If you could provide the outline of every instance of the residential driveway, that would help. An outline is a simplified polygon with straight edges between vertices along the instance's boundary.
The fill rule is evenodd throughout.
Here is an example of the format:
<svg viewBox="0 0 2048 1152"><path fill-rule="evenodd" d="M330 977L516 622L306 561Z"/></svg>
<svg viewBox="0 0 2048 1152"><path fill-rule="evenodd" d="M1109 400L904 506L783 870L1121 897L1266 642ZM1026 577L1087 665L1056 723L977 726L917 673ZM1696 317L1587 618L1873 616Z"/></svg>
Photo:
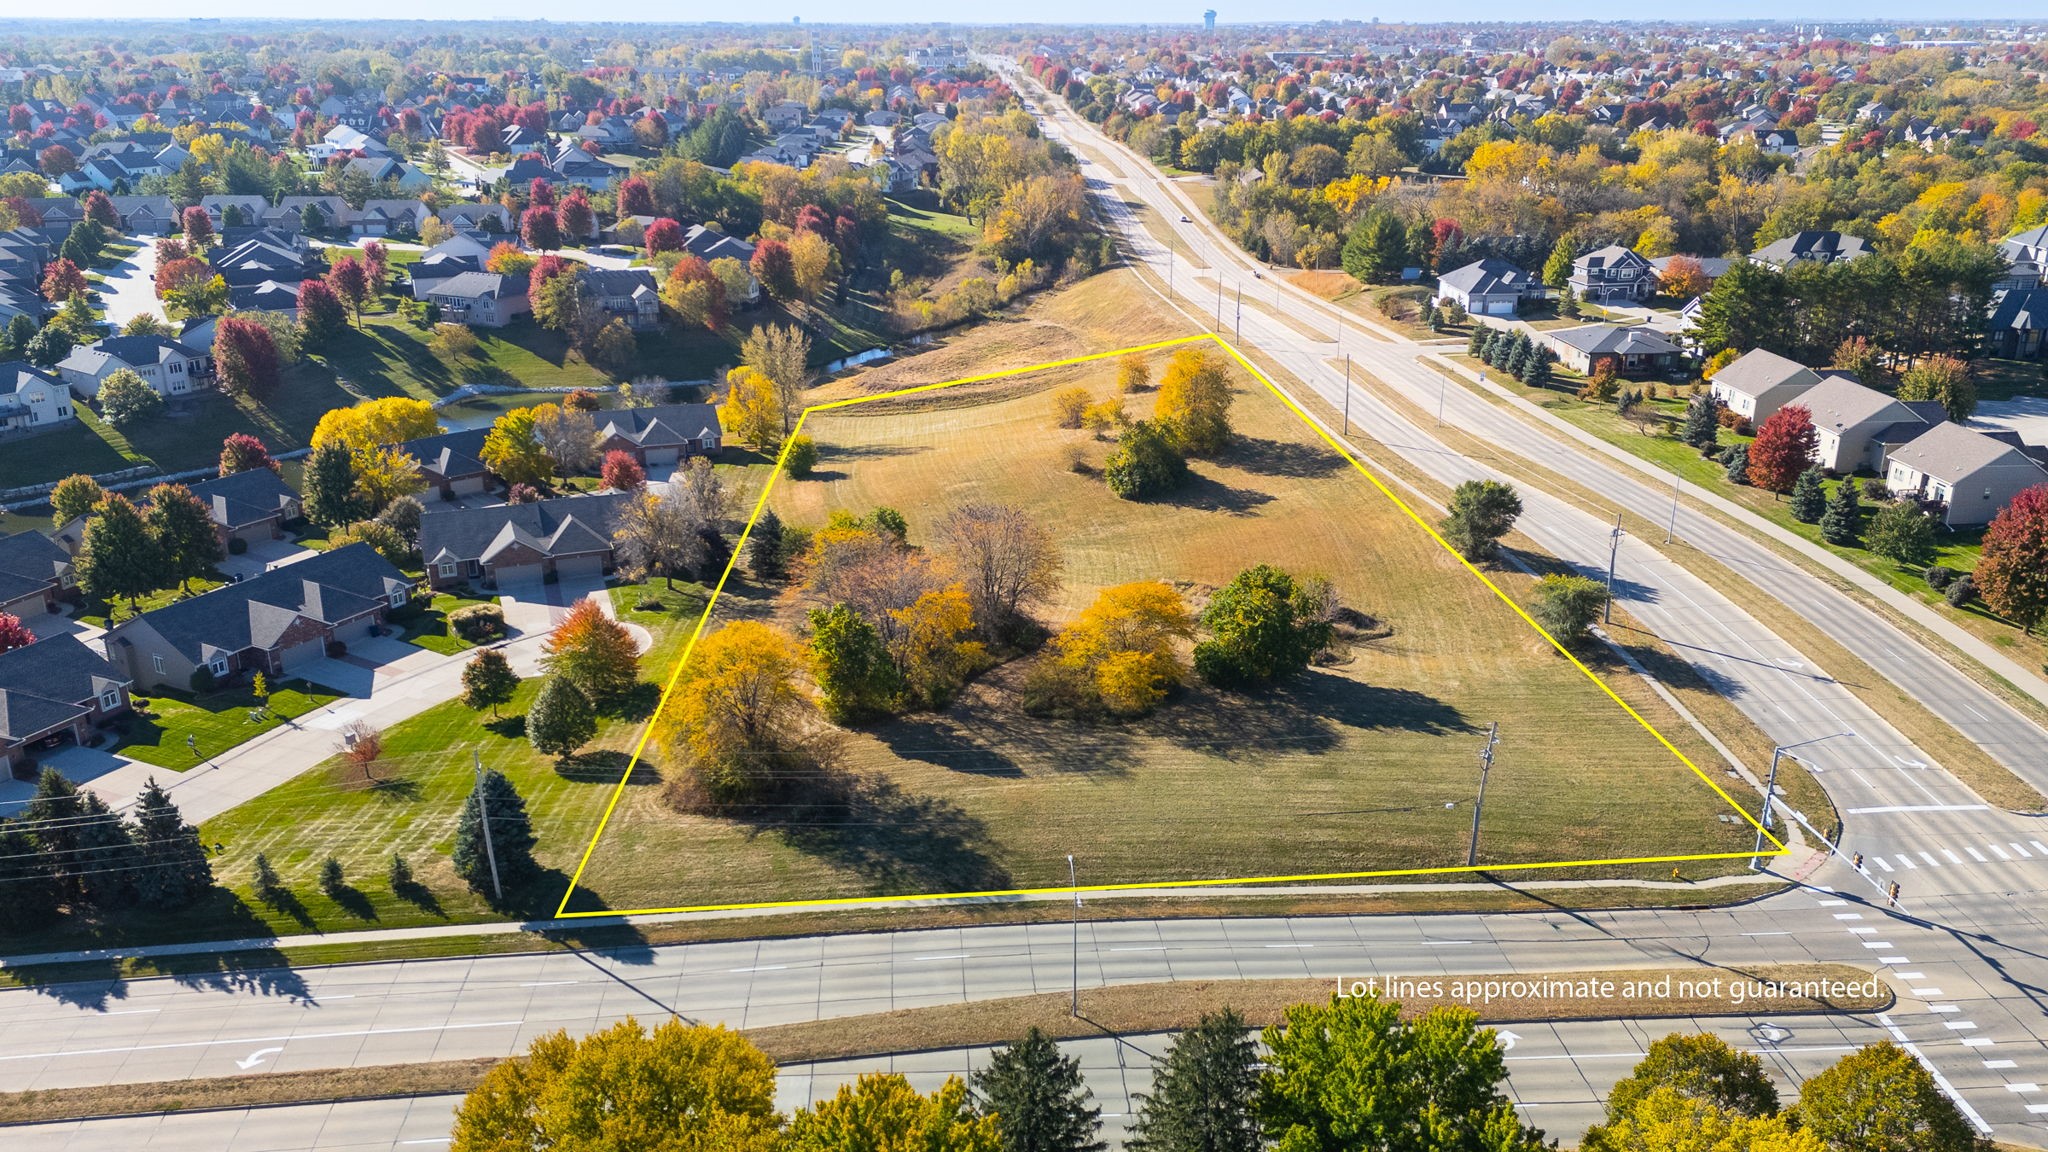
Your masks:
<svg viewBox="0 0 2048 1152"><path fill-rule="evenodd" d="M238 574L247 579L261 574L271 569L309 558L319 553L288 540L264 540L249 544L248 551L240 555L229 555L217 566L222 572L231 576Z"/></svg>
<svg viewBox="0 0 2048 1152"><path fill-rule="evenodd" d="M562 620L578 599L594 600L606 616L616 620L616 610L608 590L600 578L502 589L499 601L504 611L508 628L515 637L545 636ZM639 650L644 653L651 648L652 636L644 627L628 622L623 625L633 637Z"/></svg>
<svg viewBox="0 0 2048 1152"><path fill-rule="evenodd" d="M156 260L154 239L146 237L130 237L142 244L135 254L103 273L105 279L97 287L108 325L118 329L138 315L148 313L162 318L163 313L155 294L153 282Z"/></svg>
<svg viewBox="0 0 2048 1152"><path fill-rule="evenodd" d="M126 759L106 750L68 745L36 757L39 765L57 768L65 777L77 784L90 786L111 804L127 801L137 794L152 774L162 780L177 774L161 767ZM9 816L34 796L34 781L0 777L0 816Z"/></svg>
<svg viewBox="0 0 2048 1152"><path fill-rule="evenodd" d="M98 650L97 640L104 635L104 629L77 621L71 616L75 609L67 604L61 613L53 614L46 613L24 617L21 621L40 639L48 639L58 636L71 635Z"/></svg>
<svg viewBox="0 0 2048 1152"><path fill-rule="evenodd" d="M292 674L348 697L370 699L377 691L406 681L416 673L427 671L447 661L447 657L391 637L375 637L351 643L345 655L312 662L294 669Z"/></svg>
<svg viewBox="0 0 2048 1152"><path fill-rule="evenodd" d="M2023 441L2032 445L2048 445L2048 397L2020 397L2011 400L1982 402L1968 424L1974 428L1987 431L2006 430L2017 432Z"/></svg>

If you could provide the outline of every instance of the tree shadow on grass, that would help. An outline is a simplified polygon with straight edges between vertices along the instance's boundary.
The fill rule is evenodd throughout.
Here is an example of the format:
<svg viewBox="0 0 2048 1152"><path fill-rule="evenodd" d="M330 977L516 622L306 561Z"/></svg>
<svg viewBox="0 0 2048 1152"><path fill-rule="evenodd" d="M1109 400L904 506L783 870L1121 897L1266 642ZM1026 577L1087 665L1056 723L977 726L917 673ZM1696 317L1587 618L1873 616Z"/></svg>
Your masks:
<svg viewBox="0 0 2048 1152"><path fill-rule="evenodd" d="M526 715L505 716L482 723L482 727L503 738L510 740L523 740L526 735Z"/></svg>
<svg viewBox="0 0 2048 1152"><path fill-rule="evenodd" d="M1341 745L1344 727L1417 732L1433 736L1477 731L1456 707L1419 691L1374 685L1349 677L1313 668L1271 688L1251 693L1220 692L1204 688L1192 690L1189 699L1170 704L1146 724L1179 745L1232 761L1256 759L1279 753L1326 754Z"/></svg>
<svg viewBox="0 0 2048 1152"><path fill-rule="evenodd" d="M375 921L379 919L373 904L361 890L349 884L343 883L322 890L344 914L358 920Z"/></svg>
<svg viewBox="0 0 2048 1152"><path fill-rule="evenodd" d="M419 909L427 914L443 920L448 918L447 913L431 890L416 880L408 880L391 885L391 889L395 897Z"/></svg>
<svg viewBox="0 0 2048 1152"><path fill-rule="evenodd" d="M777 834L789 845L828 864L863 877L876 891L893 892L985 890L1010 886L1010 875L993 857L994 848L984 823L949 801L935 797L913 795L885 777L829 770L816 777L810 793L794 804L761 807L740 817Z"/></svg>
<svg viewBox="0 0 2048 1152"><path fill-rule="evenodd" d="M1257 508L1274 500L1273 495L1248 488L1235 487L1191 470L1186 480L1176 489L1159 497L1152 502L1209 511L1219 511L1234 515L1249 515Z"/></svg>
<svg viewBox="0 0 2048 1152"><path fill-rule="evenodd" d="M260 898L262 902L276 912L289 918L303 928L310 929L314 927L315 922L309 911L295 893L288 888L281 887L268 895Z"/></svg>
<svg viewBox="0 0 2048 1152"><path fill-rule="evenodd" d="M615 699L606 702L598 711L602 716L627 721L643 721L652 715L660 700L662 689L660 684L642 680Z"/></svg>
<svg viewBox="0 0 2048 1152"><path fill-rule="evenodd" d="M623 779L637 786L662 783L662 775L652 763L644 759L634 766L630 752L609 750L594 750L555 760L554 765L557 776L566 781L582 784L616 785Z"/></svg>
<svg viewBox="0 0 2048 1152"><path fill-rule="evenodd" d="M1342 456L1322 446L1295 441L1280 441L1237 434L1222 460L1259 475L1297 478L1313 478L1325 476L1346 466Z"/></svg>

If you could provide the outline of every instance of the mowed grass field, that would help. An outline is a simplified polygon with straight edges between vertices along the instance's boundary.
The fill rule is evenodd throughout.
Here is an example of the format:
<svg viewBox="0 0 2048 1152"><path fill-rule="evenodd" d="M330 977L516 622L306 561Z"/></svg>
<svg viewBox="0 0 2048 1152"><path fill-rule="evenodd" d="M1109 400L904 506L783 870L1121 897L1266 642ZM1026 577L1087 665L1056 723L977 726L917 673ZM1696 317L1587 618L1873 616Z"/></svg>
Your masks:
<svg viewBox="0 0 2048 1152"><path fill-rule="evenodd" d="M1029 717L1018 707L1022 660L985 674L945 713L914 715L849 736L846 766L877 781L852 807L743 820L677 815L652 787L629 787L585 874L577 907L633 908L1066 885L1069 852L1084 884L1134 883L1463 865L1483 732L1497 720L1502 734L1487 798L1479 860L1492 865L1746 850L1750 828L1720 820L1731 808L1255 380L1236 372L1236 446L1222 459L1195 463L1195 481L1167 502L1126 503L1071 465L1076 451L1097 468L1112 445L1053 425L1051 391L1080 381L1100 399L1112 393L1115 362L812 415L807 426L822 448L813 479L779 481L770 502L786 524L819 526L833 509L898 508L916 545L949 509L973 500L1021 505L1053 532L1065 556L1064 588L1038 615L1056 627L1117 582L1165 578L1201 595L1257 561L1332 578L1344 603L1392 629L1335 666L1318 667L1278 691L1237 696L1194 685L1147 720L1099 724ZM1723 767L1699 737L1633 677L1613 687L1717 780ZM744 615L798 622L805 603L739 582L718 603L711 627ZM1741 861L1684 865L1693 878L1730 871ZM1527 590L1525 577L1491 573L1514 596ZM1142 314L1127 329L1135 341L1157 337ZM1150 391L1128 398L1133 415L1150 414ZM1634 871L1668 878L1667 864ZM925 356L897 365L903 379Z"/></svg>

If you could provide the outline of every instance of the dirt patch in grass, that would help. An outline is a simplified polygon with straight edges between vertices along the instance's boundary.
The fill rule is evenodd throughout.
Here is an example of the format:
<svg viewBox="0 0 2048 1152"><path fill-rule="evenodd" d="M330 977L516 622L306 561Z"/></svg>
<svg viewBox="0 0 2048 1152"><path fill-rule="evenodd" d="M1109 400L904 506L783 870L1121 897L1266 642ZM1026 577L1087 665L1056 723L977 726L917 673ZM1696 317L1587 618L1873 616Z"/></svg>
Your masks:
<svg viewBox="0 0 2048 1152"><path fill-rule="evenodd" d="M1071 1014L1069 993L1048 993L747 1029L743 1033L780 1065L1003 1044L1035 1027L1059 1040L1110 1034L1154 1034L1184 1030L1208 1013L1232 1006L1255 1028L1277 1023L1291 1004L1323 1001L1336 991L1332 981L1317 979L1158 982L1082 991L1079 1016ZM1774 1015L1880 1011L1891 1005L1890 991L1867 972L1841 965L1768 965L1748 969L1660 968L1433 978L1440 987L1401 997L1405 1016L1419 1015L1438 1005L1470 1006L1489 1025L1557 1020L1683 1018L1747 1013L1766 1003ZM495 1058L471 1059L0 1094L0 1124L375 1098L450 1095L470 1091L499 1060ZM1818 984L1874 985L1878 993L1765 996L1770 989ZM1538 979L1554 989L1527 995L1486 986Z"/></svg>

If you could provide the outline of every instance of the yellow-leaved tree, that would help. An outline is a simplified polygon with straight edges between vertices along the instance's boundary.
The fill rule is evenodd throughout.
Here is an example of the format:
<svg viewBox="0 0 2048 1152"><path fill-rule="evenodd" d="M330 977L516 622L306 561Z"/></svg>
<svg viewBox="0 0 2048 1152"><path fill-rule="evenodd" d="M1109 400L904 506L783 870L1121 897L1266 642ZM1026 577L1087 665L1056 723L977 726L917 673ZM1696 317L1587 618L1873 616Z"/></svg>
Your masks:
<svg viewBox="0 0 2048 1152"><path fill-rule="evenodd" d="M1036 668L1027 696L1042 697L1047 708L1102 709L1120 715L1139 715L1156 706L1186 675L1187 668L1180 655L1179 645L1194 638L1195 620L1177 591L1161 581L1140 581L1107 588L1052 644L1050 657Z"/></svg>
<svg viewBox="0 0 2048 1152"><path fill-rule="evenodd" d="M720 410L720 423L725 434L757 448L770 448L779 444L783 434L782 407L774 381L756 369L741 366L728 373L728 395Z"/></svg>
<svg viewBox="0 0 2048 1152"><path fill-rule="evenodd" d="M855 1085L843 1085L833 1098L793 1114L783 1144L784 1152L889 1152L916 1149L932 1152L996 1152L1005 1147L996 1117L976 1115L965 1082L951 1076L933 1095L919 1095L902 1074L862 1074Z"/></svg>
<svg viewBox="0 0 2048 1152"><path fill-rule="evenodd" d="M509 485L525 484L539 487L546 484L555 471L555 464L538 439L537 408L516 408L501 414L494 422L486 437L480 456L482 462Z"/></svg>
<svg viewBox="0 0 2048 1152"><path fill-rule="evenodd" d="M680 682L654 721L654 737L687 772L680 789L669 792L671 801L693 807L705 799L721 802L761 793L788 771L806 767L815 707L798 682L805 658L796 642L786 634L760 622L741 620L700 638L689 653Z"/></svg>
<svg viewBox="0 0 2048 1152"><path fill-rule="evenodd" d="M385 397L326 412L316 426L310 444L315 448L335 443L350 450L358 493L376 510L398 497L425 489L417 460L396 446L406 441L436 434L440 429L434 409L427 402L405 397Z"/></svg>
<svg viewBox="0 0 2048 1152"><path fill-rule="evenodd" d="M1173 355L1161 377L1154 411L1155 417L1167 430L1176 447L1188 455L1210 455L1222 450L1230 439L1229 410L1233 401L1228 377L1221 362L1205 349L1185 346Z"/></svg>

